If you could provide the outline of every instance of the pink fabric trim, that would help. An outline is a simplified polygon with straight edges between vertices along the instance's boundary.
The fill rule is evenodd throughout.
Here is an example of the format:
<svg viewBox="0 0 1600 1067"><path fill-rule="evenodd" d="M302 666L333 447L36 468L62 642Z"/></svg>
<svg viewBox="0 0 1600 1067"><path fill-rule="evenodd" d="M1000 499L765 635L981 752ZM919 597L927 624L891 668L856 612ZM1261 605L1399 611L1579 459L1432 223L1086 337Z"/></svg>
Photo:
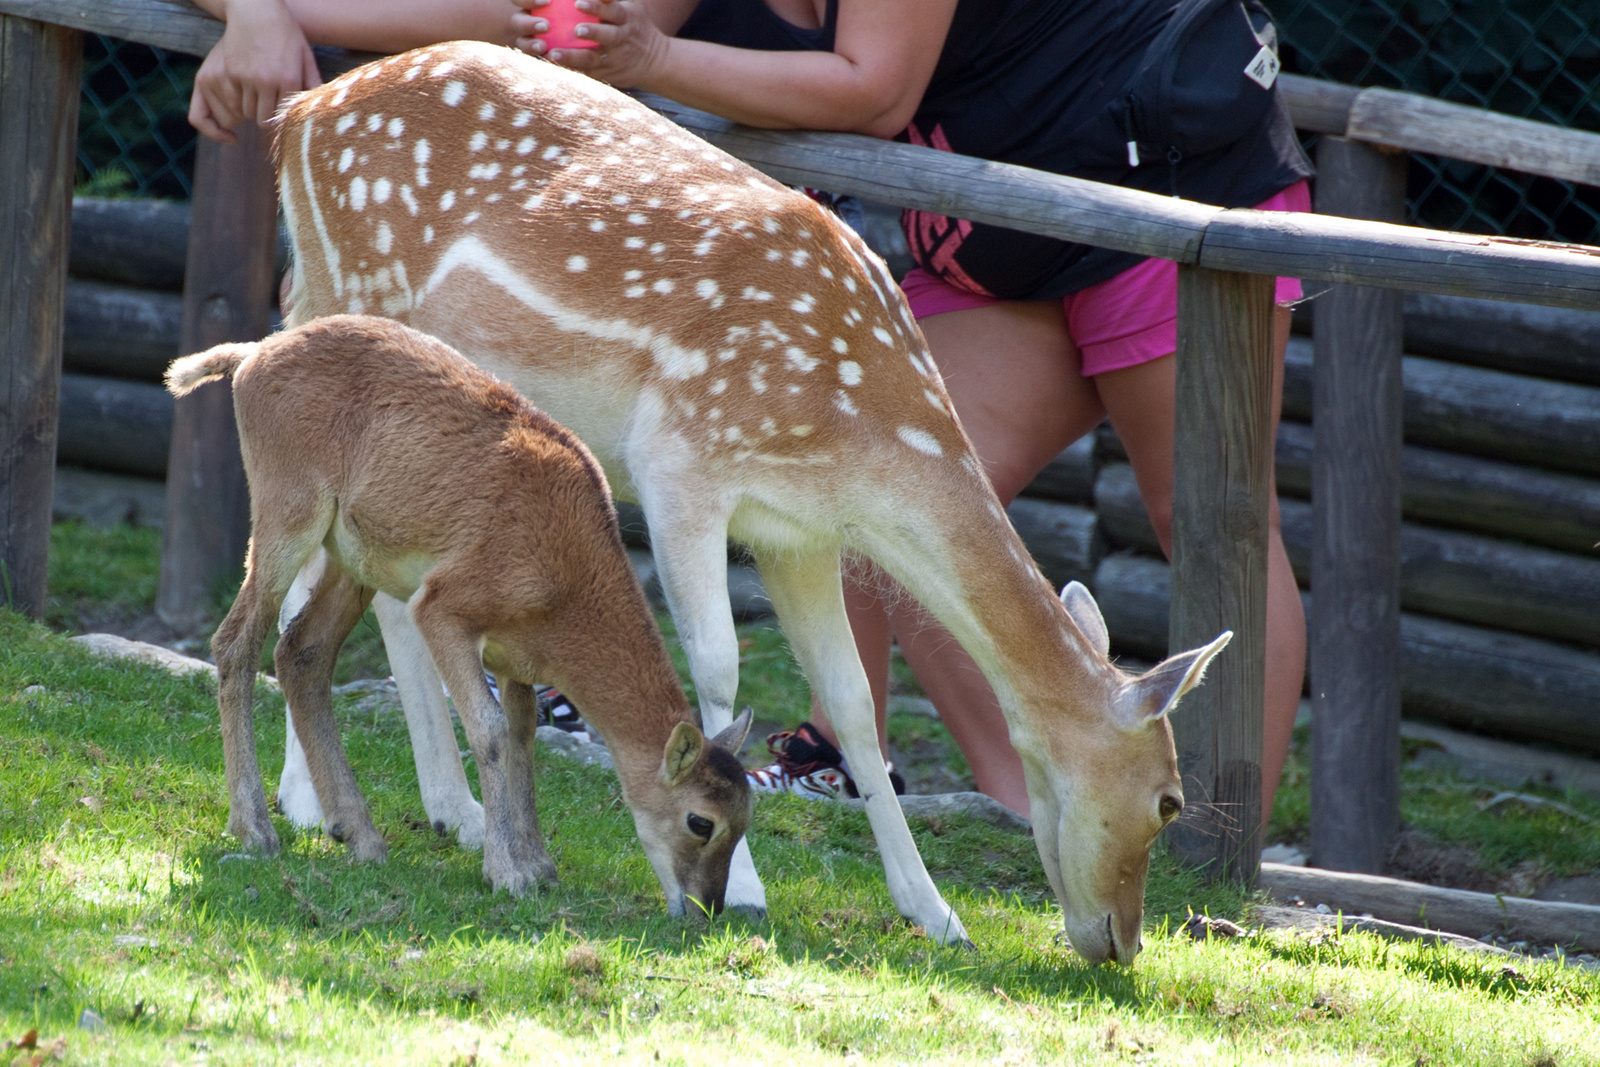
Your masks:
<svg viewBox="0 0 1600 1067"><path fill-rule="evenodd" d="M1148 259L1104 282L1063 298L1069 331L1082 353L1082 373L1087 376L1143 363L1172 353L1176 347L1177 264L1167 260ZM918 268L910 270L901 284L914 315L919 319L936 314L989 306L1002 301L959 289ZM1310 206L1309 183L1301 181L1256 206L1258 210L1309 212ZM1301 299L1304 291L1298 278L1277 278L1275 300L1283 305Z"/></svg>

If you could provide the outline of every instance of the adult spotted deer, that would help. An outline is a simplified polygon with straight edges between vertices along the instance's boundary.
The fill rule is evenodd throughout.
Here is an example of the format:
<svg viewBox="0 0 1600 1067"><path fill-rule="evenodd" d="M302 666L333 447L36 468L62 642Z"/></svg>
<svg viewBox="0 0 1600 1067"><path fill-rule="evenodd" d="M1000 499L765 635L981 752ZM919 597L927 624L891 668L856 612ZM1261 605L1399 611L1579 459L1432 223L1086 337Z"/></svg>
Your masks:
<svg viewBox="0 0 1600 1067"><path fill-rule="evenodd" d="M291 320L347 311L381 312L447 340L571 427L593 450L619 494L643 505L666 598L687 652L708 731L730 721L737 681L737 645L724 578L727 538L749 545L791 646L836 729L864 799L898 909L943 942L964 942L965 929L933 885L908 831L877 747L870 693L843 610L841 553L873 559L949 628L991 680L1025 764L1037 846L1075 946L1086 958L1131 961L1138 950L1147 850L1182 802L1167 714L1228 637L1131 678L1110 663L1100 611L1081 586L1054 597L1007 520L955 416L920 332L885 267L850 230L818 207L601 83L500 47L457 42L386 58L294 99L278 129L281 192L297 262ZM729 905L764 906L759 881L736 858Z"/></svg>
<svg viewBox="0 0 1600 1067"><path fill-rule="evenodd" d="M697 727L652 615L626 559L604 475L578 439L438 340L381 317L336 315L251 344L222 345L172 364L167 384L179 396L212 377L230 377L252 505L252 533L243 587L214 639L232 832L253 850L273 855L280 844L268 816L253 740L252 695L262 644L297 573L323 549L314 588L275 649L275 660L330 833L361 859L380 860L388 853L345 757L334 720L330 689L335 656L377 589L403 604L453 693L478 764L487 820L483 867L491 886L520 894L556 875L534 812L533 741L538 712L531 683L550 681L584 702L588 720L608 742L641 842L663 886L671 913L683 915L687 899L720 909L732 854L749 822L752 797L736 753L749 726L749 712L708 743ZM492 697L482 669L496 673L502 704Z"/></svg>

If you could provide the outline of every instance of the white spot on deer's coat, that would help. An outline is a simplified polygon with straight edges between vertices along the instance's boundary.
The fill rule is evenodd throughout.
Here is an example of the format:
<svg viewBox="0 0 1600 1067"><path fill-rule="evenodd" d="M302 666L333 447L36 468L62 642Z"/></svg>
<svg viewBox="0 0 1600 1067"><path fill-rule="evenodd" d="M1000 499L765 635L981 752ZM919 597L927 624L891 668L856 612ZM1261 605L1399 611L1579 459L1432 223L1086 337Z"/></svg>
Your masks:
<svg viewBox="0 0 1600 1067"><path fill-rule="evenodd" d="M848 291L853 294L857 291L857 284L853 276L846 275L844 279L844 284L847 290Z"/></svg>
<svg viewBox="0 0 1600 1067"><path fill-rule="evenodd" d="M451 190L445 192L441 197L439 203L439 209L442 211L449 211L453 206L456 199L455 191Z"/></svg>
<svg viewBox="0 0 1600 1067"><path fill-rule="evenodd" d="M578 255L574 255L569 257L566 263L566 269L570 272L582 272L588 269L588 261L584 256Z"/></svg>
<svg viewBox="0 0 1600 1067"><path fill-rule="evenodd" d="M790 427L789 433L797 437L804 437L809 435L814 429L813 425L805 424L801 424Z"/></svg>
<svg viewBox="0 0 1600 1067"><path fill-rule="evenodd" d="M410 216L416 216L419 211L419 206L413 191L409 185L402 185L400 192L400 198L406 207Z"/></svg>
<svg viewBox="0 0 1600 1067"><path fill-rule="evenodd" d="M695 245L693 251L696 256L702 257L709 254L714 245L712 241L708 240L702 240Z"/></svg>
<svg viewBox="0 0 1600 1067"><path fill-rule="evenodd" d="M702 299L710 299L718 293L719 289L717 282L712 279L706 278L698 281L695 288L696 295Z"/></svg>
<svg viewBox="0 0 1600 1067"><path fill-rule="evenodd" d="M488 143L488 137L486 133L480 130L474 133L469 140L469 149L474 152L481 151Z"/></svg>
<svg viewBox="0 0 1600 1067"><path fill-rule="evenodd" d="M714 396L718 396L726 391L728 384L727 379L718 379L707 389L708 395Z"/></svg>
<svg viewBox="0 0 1600 1067"><path fill-rule="evenodd" d="M762 225L766 232L773 234L779 232L781 228L778 222L775 218L768 216L763 219Z"/></svg>
<svg viewBox="0 0 1600 1067"><path fill-rule="evenodd" d="M838 363L838 371L840 378L844 385L853 387L861 383L863 376L862 366L854 361L846 360Z"/></svg>
<svg viewBox="0 0 1600 1067"><path fill-rule="evenodd" d="M647 291L646 287L642 285L633 285L624 290L624 295L628 298L638 298L643 296Z"/></svg>
<svg viewBox="0 0 1600 1067"><path fill-rule="evenodd" d="M933 435L923 430L907 426L902 426L897 429L897 435L903 443L916 450L930 456L940 456L944 453L942 447Z"/></svg>
<svg viewBox="0 0 1600 1067"><path fill-rule="evenodd" d="M675 283L670 279L666 278L656 279L651 288L659 294L666 295L672 293L675 287Z"/></svg>
<svg viewBox="0 0 1600 1067"><path fill-rule="evenodd" d="M354 152L352 148L346 147L341 153L338 165L338 172L342 174L348 171L354 161Z"/></svg>
<svg viewBox="0 0 1600 1067"><path fill-rule="evenodd" d="M476 164L469 169L469 178L484 180L492 180L500 174L502 168L498 162L483 164Z"/></svg>
<svg viewBox="0 0 1600 1067"><path fill-rule="evenodd" d="M392 184L388 178L380 177L373 183L372 192L372 197L375 203L381 204L387 202L392 190Z"/></svg>
<svg viewBox="0 0 1600 1067"><path fill-rule="evenodd" d="M813 309L815 305L815 299L810 293L804 293L790 304L791 309L801 314L809 314Z"/></svg>
<svg viewBox="0 0 1600 1067"><path fill-rule="evenodd" d="M511 125L516 128L525 128L531 120L532 116L532 112L527 109L520 109L513 118Z"/></svg>
<svg viewBox="0 0 1600 1067"><path fill-rule="evenodd" d="M589 228L592 232L604 232L607 228L607 224L604 220L598 219L590 221Z"/></svg>
<svg viewBox="0 0 1600 1067"><path fill-rule="evenodd" d="M875 325L872 330L873 336L886 346L894 347L894 338L881 326Z"/></svg>
<svg viewBox="0 0 1600 1067"><path fill-rule="evenodd" d="M349 196L352 209L358 212L364 210L367 196L367 181L359 175L350 182Z"/></svg>
<svg viewBox="0 0 1600 1067"><path fill-rule="evenodd" d="M643 270L631 269L624 273L623 277L625 281L637 281L643 277Z"/></svg>
<svg viewBox="0 0 1600 1067"><path fill-rule="evenodd" d="M857 415L859 411L851 397L842 390L837 390L834 397L834 406L842 413L853 416Z"/></svg>
<svg viewBox="0 0 1600 1067"><path fill-rule="evenodd" d="M478 119L485 122L489 121L494 117L496 110L494 104L485 102L480 108L478 112Z"/></svg>
<svg viewBox="0 0 1600 1067"><path fill-rule="evenodd" d="M389 136L396 139L402 136L404 131L405 125L403 119L399 117L395 117L389 122L387 131Z"/></svg>
<svg viewBox="0 0 1600 1067"><path fill-rule="evenodd" d="M434 228L430 225L424 227L424 244L430 244L433 242L435 235Z"/></svg>
<svg viewBox="0 0 1600 1067"><path fill-rule="evenodd" d="M747 286L742 293L742 299L751 300L762 302L771 301L774 296L769 292L757 289L752 286Z"/></svg>
<svg viewBox="0 0 1600 1067"><path fill-rule="evenodd" d="M355 125L358 120L357 114L352 113L347 113L338 120L335 126L335 132L342 135Z"/></svg>
<svg viewBox="0 0 1600 1067"><path fill-rule="evenodd" d="M831 346L835 352L842 355L847 353L849 347L847 342L842 337L834 337L831 342Z"/></svg>
<svg viewBox="0 0 1600 1067"><path fill-rule="evenodd" d="M431 146L426 138L419 138L413 149L413 158L415 163L419 166L424 166L431 160Z"/></svg>
<svg viewBox="0 0 1600 1067"><path fill-rule="evenodd" d="M383 116L379 113L375 113L368 118L366 125L368 132L376 132L383 126Z"/></svg>
<svg viewBox="0 0 1600 1067"><path fill-rule="evenodd" d="M453 107L457 106L466 95L466 87L463 81L451 80L445 87L441 95L442 102L448 106ZM438 76L437 70L434 76Z"/></svg>
<svg viewBox="0 0 1600 1067"><path fill-rule="evenodd" d="M942 412L947 411L946 407L939 395L931 390L924 390L924 394L930 405Z"/></svg>
<svg viewBox="0 0 1600 1067"><path fill-rule="evenodd" d="M375 247L380 255L386 255L390 252L393 242L393 231L387 222L379 222L375 238Z"/></svg>
<svg viewBox="0 0 1600 1067"><path fill-rule="evenodd" d="M624 243L624 247L631 250L638 250L644 248L645 244L642 238L636 237L630 237L625 239Z"/></svg>
<svg viewBox="0 0 1600 1067"><path fill-rule="evenodd" d="M791 253L790 258L791 264L796 267L802 267L809 261L810 253L802 248Z"/></svg>
<svg viewBox="0 0 1600 1067"><path fill-rule="evenodd" d="M649 250L652 255L657 256L661 255L666 249L666 245L662 242L656 242L650 246Z"/></svg>
<svg viewBox="0 0 1600 1067"><path fill-rule="evenodd" d="M786 358L790 366L802 373L810 373L820 363L819 359L811 356L798 346L790 346L785 351Z"/></svg>
<svg viewBox="0 0 1600 1067"><path fill-rule="evenodd" d="M438 65L430 72L432 77L437 78L445 76L454 69L455 65L453 61L447 61Z"/></svg>
<svg viewBox="0 0 1600 1067"><path fill-rule="evenodd" d="M481 212L473 211L464 217L463 221L463 225L470 224L478 220L481 216Z"/></svg>
<svg viewBox="0 0 1600 1067"><path fill-rule="evenodd" d="M627 223L634 225L642 225L646 224L647 220L646 216L641 213L634 212L627 215Z"/></svg>

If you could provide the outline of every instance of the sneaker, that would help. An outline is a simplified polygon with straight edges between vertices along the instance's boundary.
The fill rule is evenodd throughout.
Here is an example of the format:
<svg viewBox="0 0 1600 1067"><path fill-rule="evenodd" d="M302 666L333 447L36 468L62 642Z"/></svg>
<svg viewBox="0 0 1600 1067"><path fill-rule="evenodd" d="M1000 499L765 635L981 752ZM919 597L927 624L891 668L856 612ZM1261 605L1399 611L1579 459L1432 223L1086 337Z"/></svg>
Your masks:
<svg viewBox="0 0 1600 1067"><path fill-rule="evenodd" d="M594 740L578 712L562 693L553 688L544 688L537 695L540 712L541 725L551 725L573 736L580 741L590 742Z"/></svg>
<svg viewBox="0 0 1600 1067"><path fill-rule="evenodd" d="M807 721L791 731L782 731L768 736L767 745L777 762L767 766L746 771L752 788L760 792L792 792L802 796L834 798L841 796L859 797L858 790L845 769L842 753ZM896 794L903 794L905 786L903 778L886 763Z"/></svg>

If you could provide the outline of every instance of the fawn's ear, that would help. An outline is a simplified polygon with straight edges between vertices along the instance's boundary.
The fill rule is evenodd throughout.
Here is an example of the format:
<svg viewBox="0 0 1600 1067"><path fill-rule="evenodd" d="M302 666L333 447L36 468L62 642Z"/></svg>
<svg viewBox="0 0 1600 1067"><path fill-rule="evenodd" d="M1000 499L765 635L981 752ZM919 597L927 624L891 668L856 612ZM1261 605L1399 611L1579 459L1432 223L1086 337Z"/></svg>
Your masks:
<svg viewBox="0 0 1600 1067"><path fill-rule="evenodd" d="M1061 589L1060 598L1068 613L1085 637L1103 655L1109 655L1109 634L1102 614L1093 596L1085 586L1074 580Z"/></svg>
<svg viewBox="0 0 1600 1067"><path fill-rule="evenodd" d="M753 709L746 706L730 725L711 739L711 743L737 755L744 746L753 718Z"/></svg>
<svg viewBox="0 0 1600 1067"><path fill-rule="evenodd" d="M1141 728L1150 721L1167 715L1174 709L1180 697L1198 685L1208 664L1231 641L1232 631L1225 631L1207 646L1171 657L1144 674L1123 684L1115 693L1115 712L1124 728L1132 730Z"/></svg>
<svg viewBox="0 0 1600 1067"><path fill-rule="evenodd" d="M687 722L680 722L673 730L665 746L662 774L668 786L676 786L689 774L698 761L704 742L704 736L698 728Z"/></svg>

